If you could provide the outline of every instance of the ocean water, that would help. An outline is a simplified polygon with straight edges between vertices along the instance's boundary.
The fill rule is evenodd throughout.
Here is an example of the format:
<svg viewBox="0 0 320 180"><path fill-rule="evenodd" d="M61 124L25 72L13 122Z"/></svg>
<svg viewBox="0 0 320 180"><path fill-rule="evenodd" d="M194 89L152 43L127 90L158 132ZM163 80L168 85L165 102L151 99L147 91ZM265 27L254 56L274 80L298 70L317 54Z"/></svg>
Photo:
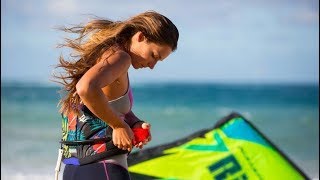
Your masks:
<svg viewBox="0 0 320 180"><path fill-rule="evenodd" d="M202 129L213 127L217 121L232 112L238 112L249 120L311 178L319 179L319 99L319 85L238 85L206 84L194 84L172 83L170 84L142 84L133 86L134 100L133 110L137 116L151 123L152 127L152 141L145 148L151 147L179 139ZM37 179L42 180L54 178L54 170L58 152L61 129L61 122L57 106L59 98L58 87L50 87L31 85L23 85L6 83L1 85L1 179Z"/></svg>

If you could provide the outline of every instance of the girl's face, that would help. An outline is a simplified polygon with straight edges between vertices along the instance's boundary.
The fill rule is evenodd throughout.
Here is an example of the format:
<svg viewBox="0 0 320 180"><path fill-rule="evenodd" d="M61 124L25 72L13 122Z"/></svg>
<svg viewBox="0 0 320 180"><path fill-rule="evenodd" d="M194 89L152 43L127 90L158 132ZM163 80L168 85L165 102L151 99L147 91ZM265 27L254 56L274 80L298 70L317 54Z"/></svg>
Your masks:
<svg viewBox="0 0 320 180"><path fill-rule="evenodd" d="M132 59L132 66L136 69L143 68L147 68L153 69L158 61L162 61L168 56L169 56L172 51L171 47L166 45L159 45L148 41L146 37L140 32L137 32L132 38L130 49L129 53Z"/></svg>

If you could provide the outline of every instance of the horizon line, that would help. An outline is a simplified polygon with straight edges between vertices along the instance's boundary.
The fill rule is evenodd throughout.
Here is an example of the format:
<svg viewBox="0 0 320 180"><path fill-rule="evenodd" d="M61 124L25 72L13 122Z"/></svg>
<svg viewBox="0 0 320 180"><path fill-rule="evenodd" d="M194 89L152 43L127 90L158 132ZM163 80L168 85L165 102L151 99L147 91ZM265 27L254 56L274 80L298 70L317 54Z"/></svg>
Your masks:
<svg viewBox="0 0 320 180"><path fill-rule="evenodd" d="M193 80L171 80L167 81L161 80L156 82L154 81L144 81L136 82L132 83L132 86L148 85L155 84L155 85L160 84L203 84L224 85L302 85L319 86L319 82L301 82L295 81L297 82L291 81L239 81L232 81L228 80L224 81L212 80L211 81L207 80L197 80L199 81ZM57 83L53 82L35 81L30 81L32 80L26 81L1 79L1 87L15 86L28 87L61 87L61 85Z"/></svg>

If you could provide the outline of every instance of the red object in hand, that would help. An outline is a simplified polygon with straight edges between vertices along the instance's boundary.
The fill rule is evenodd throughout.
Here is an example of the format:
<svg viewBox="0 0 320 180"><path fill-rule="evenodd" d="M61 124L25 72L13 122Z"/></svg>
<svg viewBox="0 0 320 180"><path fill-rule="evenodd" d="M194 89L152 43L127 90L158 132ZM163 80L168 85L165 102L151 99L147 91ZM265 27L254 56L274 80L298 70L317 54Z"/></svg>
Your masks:
<svg viewBox="0 0 320 180"><path fill-rule="evenodd" d="M135 140L134 145L144 141L150 136L150 132L149 129L137 128L133 128L132 130L134 134Z"/></svg>

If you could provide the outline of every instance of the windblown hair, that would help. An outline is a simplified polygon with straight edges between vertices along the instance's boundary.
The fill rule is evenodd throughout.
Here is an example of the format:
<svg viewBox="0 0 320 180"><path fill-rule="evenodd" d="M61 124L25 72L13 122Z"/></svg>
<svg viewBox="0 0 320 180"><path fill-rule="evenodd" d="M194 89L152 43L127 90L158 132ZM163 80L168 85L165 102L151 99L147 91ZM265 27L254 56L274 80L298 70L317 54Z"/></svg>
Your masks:
<svg viewBox="0 0 320 180"><path fill-rule="evenodd" d="M64 94L59 103L60 107L60 112L66 114L71 111L78 113L81 100L76 91L76 84L80 79L90 68L96 64L106 50L108 50L112 53L120 49L124 50L128 52L131 42L132 36L137 32L141 31L146 37L148 41L161 45L167 45L171 47L174 52L176 49L179 36L178 28L166 17L154 11L147 11L124 21L114 21L100 18L96 18L84 25L80 25L68 28L64 27L60 28L62 31L79 35L75 39L65 38L64 43L58 45L59 48L64 47L71 48L72 52L70 55L71 61L65 60L62 55L59 58L59 63L55 68L61 68L65 71L59 75L53 74L53 77L58 79L54 81L63 85L63 90Z"/></svg>

